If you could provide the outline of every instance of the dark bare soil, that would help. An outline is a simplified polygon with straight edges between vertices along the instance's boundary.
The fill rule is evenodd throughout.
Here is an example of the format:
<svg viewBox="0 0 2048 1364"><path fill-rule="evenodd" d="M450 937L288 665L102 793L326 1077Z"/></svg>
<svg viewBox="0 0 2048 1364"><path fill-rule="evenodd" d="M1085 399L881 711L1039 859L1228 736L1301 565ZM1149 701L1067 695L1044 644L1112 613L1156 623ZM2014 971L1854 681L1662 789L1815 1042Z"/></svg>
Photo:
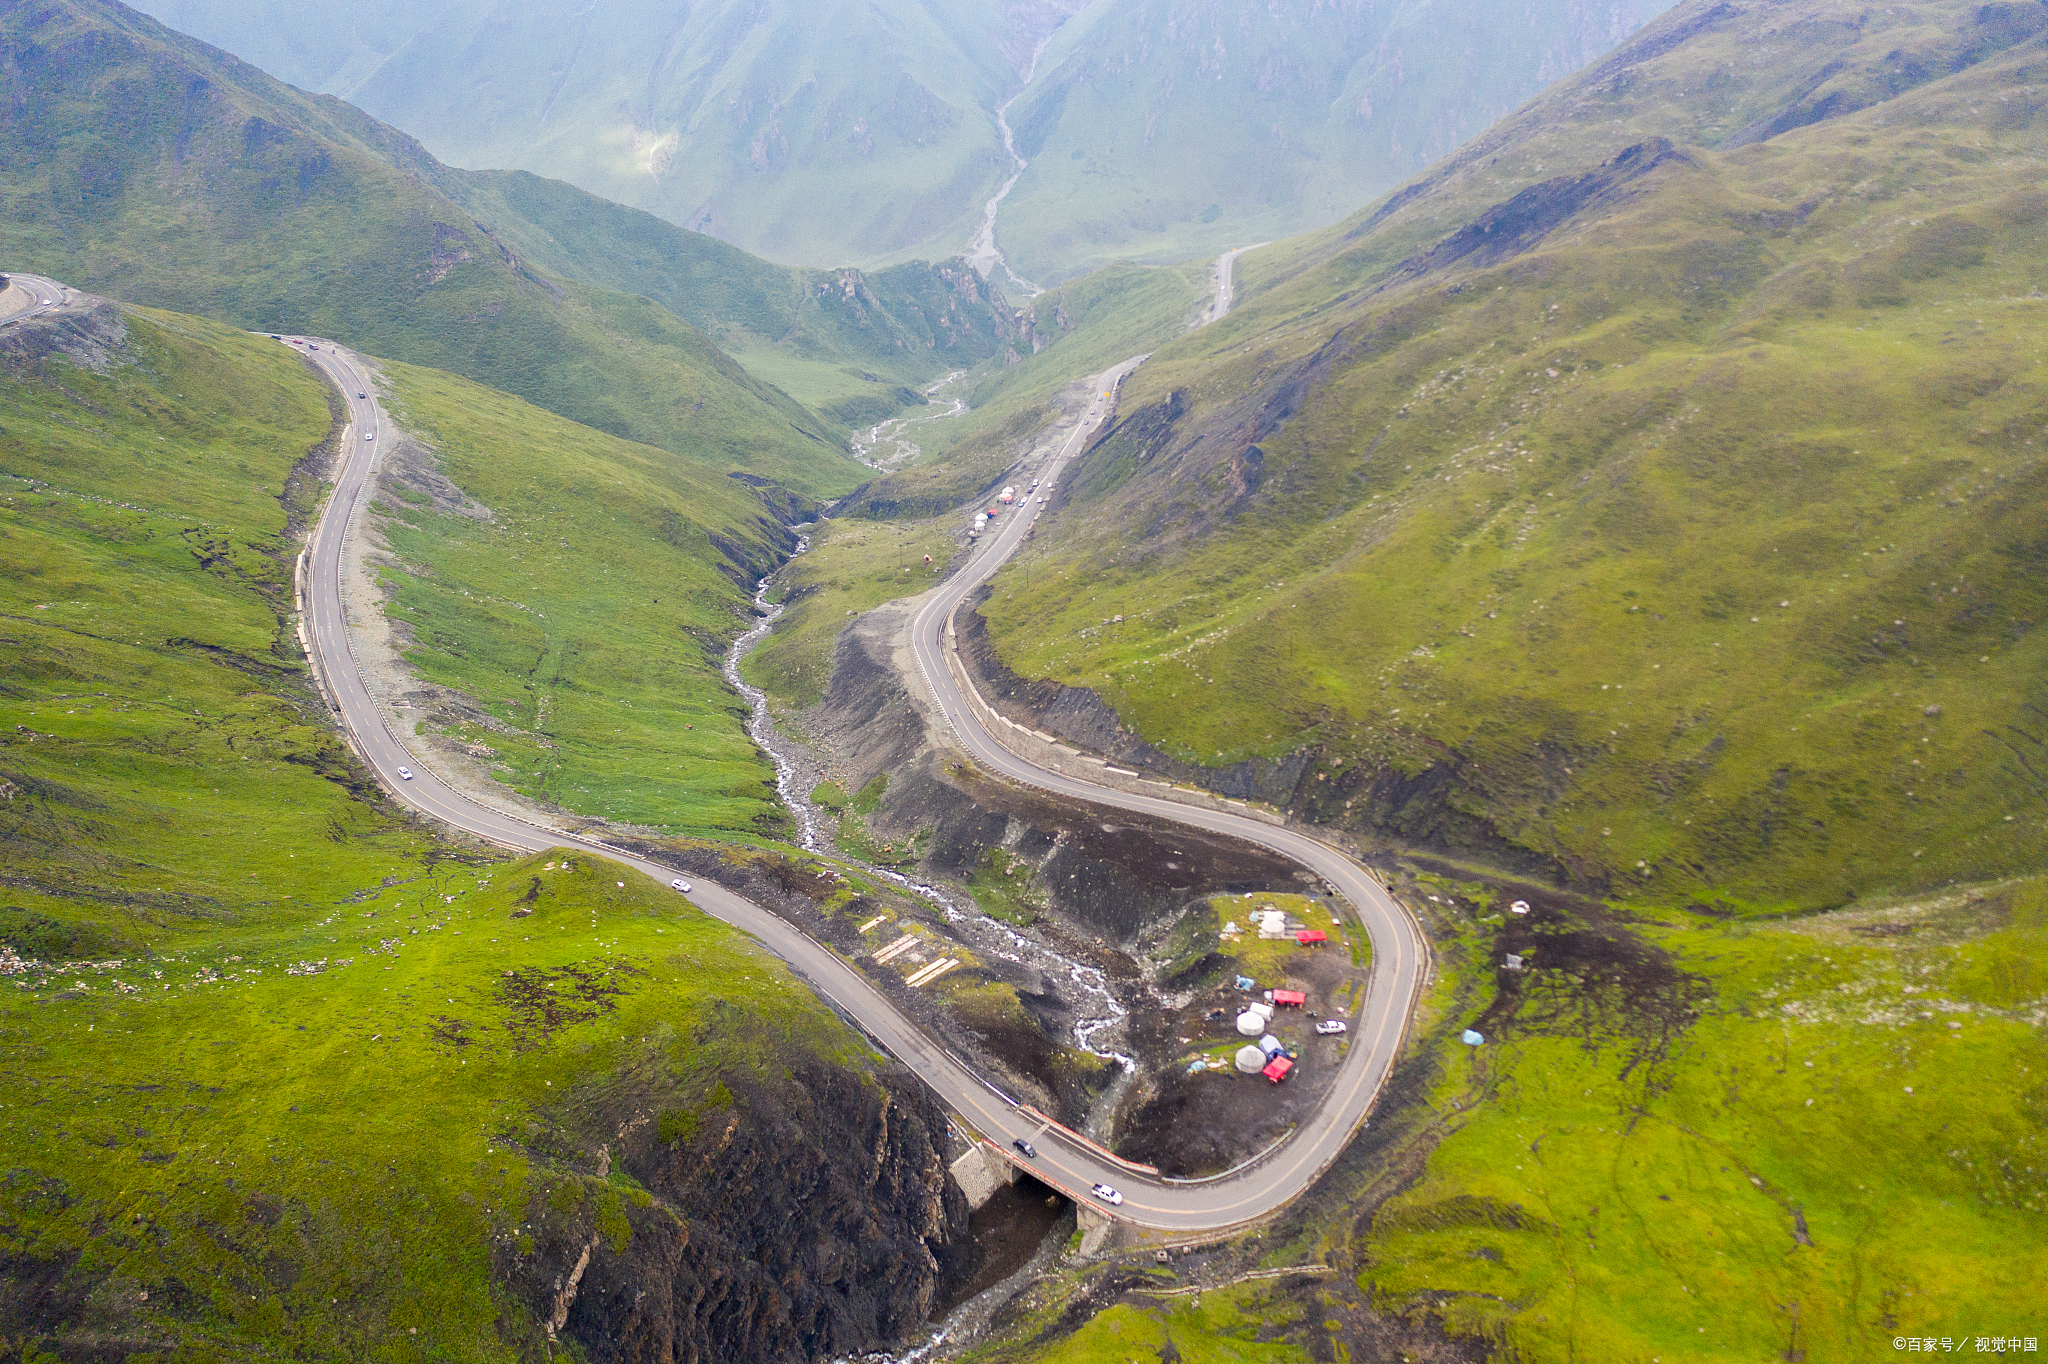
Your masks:
<svg viewBox="0 0 2048 1364"><path fill-rule="evenodd" d="M1281 1085L1233 1070L1190 1073L1182 1060L1192 1048L1249 1041L1235 1033L1234 1020L1250 998L1232 988L1236 959L1219 954L1221 980L1180 1009L1153 1011L1132 1020L1132 1039L1141 1054L1154 1059L1120 1115L1116 1148L1125 1157L1154 1163L1167 1175L1189 1177L1217 1173L1266 1149L1319 1106L1344 1053L1348 1038L1316 1036L1313 1025L1329 1011L1280 1010L1269 1030L1296 1053L1297 1069ZM1364 976L1341 951L1298 952L1291 960L1287 984L1307 991L1311 1008Z"/></svg>
<svg viewBox="0 0 2048 1364"><path fill-rule="evenodd" d="M1486 1035L1516 1031L1536 1036L1567 1036L1624 1048L1628 1055L1622 1073L1659 1062L1709 1003L1713 993L1708 982L1679 968L1673 958L1629 929L1626 919L1594 900L1541 885L1461 874L1485 884L1498 905L1526 900L1531 910L1525 915L1506 914L1492 937L1495 999L1471 1026ZM1510 954L1523 960L1519 971L1507 965Z"/></svg>

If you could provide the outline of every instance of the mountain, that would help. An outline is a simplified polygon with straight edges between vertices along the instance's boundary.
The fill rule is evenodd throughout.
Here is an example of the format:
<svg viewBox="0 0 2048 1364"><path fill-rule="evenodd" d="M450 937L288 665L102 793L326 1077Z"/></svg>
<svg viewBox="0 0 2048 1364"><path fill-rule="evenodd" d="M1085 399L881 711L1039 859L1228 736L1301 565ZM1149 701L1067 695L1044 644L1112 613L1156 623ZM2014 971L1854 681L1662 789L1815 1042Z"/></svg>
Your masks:
<svg viewBox="0 0 2048 1364"><path fill-rule="evenodd" d="M1623 0L1609 4L1538 0L1504 22L1499 6L1472 0L1413 0L1404 4L1258 5L1234 0L1098 0L1058 31L1044 52L1034 78L1008 112L1019 154L1030 162L1003 207L999 237L1016 271L1044 283L1121 258L1184 259L1303 231L1346 217L1358 204L1454 150L1551 82L1582 68L1666 8L1668 0Z"/></svg>
<svg viewBox="0 0 2048 1364"><path fill-rule="evenodd" d="M234 58L103 0L59 0L0 13L0 90L20 116L0 125L0 249L12 263L105 292L223 318L251 328L327 333L369 350L466 375L598 428L820 494L851 485L857 472L833 423L744 370L703 333L743 340L851 422L900 403L902 383L994 351L1008 314L961 268L902 267L878 288L859 275L809 275L749 258L725 245L527 177L465 177L433 160L416 143L335 100L303 95ZM582 239L557 237L579 222L595 229Z"/></svg>
<svg viewBox="0 0 2048 1364"><path fill-rule="evenodd" d="M1927 2L1878 13L1810 0L1796 5L1687 5L1395 194L1330 232L1243 257L1249 300L1224 321L1163 348L1128 382L1114 430L1066 483L1071 509L986 605L997 648L1016 673L1088 692L1059 703L1060 715L1114 712L1134 762L1275 800L1309 821L1517 867L1633 901L1774 912L2041 868L2043 687L2044 377L2036 348L2044 207L2031 168L2048 145L2038 102L2048 7Z"/></svg>
<svg viewBox="0 0 2048 1364"><path fill-rule="evenodd" d="M325 382L287 348L204 318L94 302L0 330L0 631L8 664L0 684L0 961L6 1187L0 1190L0 1335L23 1360L129 1357L359 1359L398 1353L509 1362L571 1351L585 1358L796 1359L893 1349L918 1327L965 1242L964 1202L945 1179L946 1115L905 1072L883 1061L760 948L653 882L563 850L520 859L437 834L389 800L334 732L294 629L293 569L340 433ZM686 462L577 428L451 376L407 369L399 383L433 421L453 469L492 454L508 498L471 527L514 542L524 486L549 478L634 483L606 512L667 506L725 533L747 534L759 508ZM773 778L693 640L650 702L698 702L697 734L644 735L712 757L700 781ZM661 608L585 599L555 660L566 705L619 653L620 618ZM487 650L505 627L503 598L436 620L435 582L406 593L436 670L463 644ZM737 630L747 591L707 570L669 622ZM615 550L633 536L595 513L572 528ZM550 726L571 756L578 719ZM481 582L444 542L456 580ZM577 610L574 587L549 612Z"/></svg>
<svg viewBox="0 0 2048 1364"><path fill-rule="evenodd" d="M420 138L439 157L464 166L511 166L562 179L779 260L827 267L952 250L965 241L1007 164L991 111L1046 33L1078 0L813 0L721 0L678 7L641 0L597 7L565 1L455 0L402 11L374 6L340 24L319 9L259 0L158 0L145 9L301 85L340 94Z"/></svg>
<svg viewBox="0 0 2048 1364"><path fill-rule="evenodd" d="M304 90L346 98L447 6L447 0L431 0L425 4L405 4L390 0L305 0L293 6L296 22L286 26L274 23L275 7L267 0L154 0L137 8L172 28L233 52L278 78Z"/></svg>
<svg viewBox="0 0 2048 1364"><path fill-rule="evenodd" d="M1061 736L1118 766L1267 802L1364 857L1429 935L1433 979L1373 1119L1306 1196L1257 1236L1201 1260L1201 1308L1153 1291L1113 1293L1093 1266L1040 1286L1026 1310L979 1357L1042 1364L1272 1350L1273 1357L1446 1360L1867 1360L2027 1315L2044 1249L2043 1007L2048 981L2048 363L2044 358L2048 6L1923 0L1879 9L1829 0L1693 0L1341 225L1241 257L1240 310L1161 349L1124 385L1113 430L1064 477L1028 547L979 608L1009 672L989 690L1011 720ZM1255 1282L1254 1267L1286 1265L1303 1277Z"/></svg>
<svg viewBox="0 0 2048 1364"><path fill-rule="evenodd" d="M1234 0L974 0L712 0L680 8L638 0L596 7L564 0L442 0L404 12L374 4L333 11L275 0L150 0L150 11L305 87L343 94L457 165L514 167L563 180L778 260L814 265L872 264L961 250L981 226L984 203L1014 171L997 112L1003 105L1029 167L1001 209L999 239L1024 277L1049 283L1122 258L1179 260L1328 223L1472 136L1550 82L1596 58L1664 8L1664 0L1538 0L1503 24L1497 6L1466 0L1271 6Z"/></svg>

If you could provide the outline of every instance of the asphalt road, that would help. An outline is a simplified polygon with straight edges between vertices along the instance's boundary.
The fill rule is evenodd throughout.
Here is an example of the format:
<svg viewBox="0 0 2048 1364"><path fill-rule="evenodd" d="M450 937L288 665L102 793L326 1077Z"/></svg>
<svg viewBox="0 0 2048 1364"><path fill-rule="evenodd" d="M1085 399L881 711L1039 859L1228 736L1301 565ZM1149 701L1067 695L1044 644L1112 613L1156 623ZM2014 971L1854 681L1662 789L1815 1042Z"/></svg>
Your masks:
<svg viewBox="0 0 2048 1364"><path fill-rule="evenodd" d="M961 746L989 770L1056 795L1156 816L1246 840L1285 855L1318 875L1351 904L1373 947L1367 996L1357 1015L1342 1068L1323 1104L1280 1149L1242 1175L1198 1187L1163 1182L1127 1191L1126 1211L1169 1215L1189 1208L1251 1216L1281 1205L1304 1189L1342 1149L1368 1112L1398 1058L1412 1008L1427 976L1427 943L1414 919L1364 867L1346 855L1301 833L1251 818L1156 797L1107 787L1027 762L998 743L969 704L945 658L947 624L956 609L1009 558L1050 504L1041 501L1113 408L1113 391L1142 359L1132 359L1096 377L1093 402L1085 417L1040 472L1032 499L1005 514L981 537L967 566L929 593L913 619L912 646L920 668Z"/></svg>
<svg viewBox="0 0 2048 1364"><path fill-rule="evenodd" d="M1213 299L1204 321L1213 322L1227 315L1234 303L1234 265L1238 256L1267 244L1261 243L1231 250L1218 257L1216 268L1216 285Z"/></svg>
<svg viewBox="0 0 2048 1364"><path fill-rule="evenodd" d="M30 297L28 302L12 311L0 316L0 325L15 323L44 314L61 306L65 300L66 288L58 282L37 276L12 273L11 282ZM18 303L19 295L14 295Z"/></svg>
<svg viewBox="0 0 2048 1364"><path fill-rule="evenodd" d="M937 625L1016 545L1029 518L1012 513L981 544L965 573L942 587L918 615L920 658L962 743L991 769L1058 793L1148 812L1247 838L1297 858L1360 906L1376 953L1370 991L1355 1025L1348 1057L1324 1108L1270 1156L1241 1172L1211 1181L1167 1181L1106 1153L1012 1102L904 1017L852 966L769 911L715 884L698 881L688 898L695 906L757 938L907 1066L962 1118L1043 1181L1086 1203L1091 1184L1108 1183L1127 1195L1115 1216L1169 1233L1196 1234L1245 1222L1278 1208L1309 1186L1359 1125L1398 1050L1424 965L1421 939L1408 920L1360 867L1312 840L1247 819L1114 792L1029 766L1003 752L975 722L935 652ZM343 538L361 516L379 450L391 431L357 358L327 342L307 339L308 357L342 389L350 408L336 488L311 539L303 571L304 617L311 645L334 701L361 754L396 797L438 820L509 848L530 852L565 847L595 852L668 884L674 870L565 831L550 829L479 803L446 786L411 752L373 701L353 656L342 594ZM1055 478L1091 426L1083 425L1057 454L1046 476ZM1032 1139L1040 1156L1027 1162L1007 1147L1017 1137ZM1099 393L1138 362L1132 360L1106 376ZM1098 397L1091 421L1099 422L1109 403Z"/></svg>

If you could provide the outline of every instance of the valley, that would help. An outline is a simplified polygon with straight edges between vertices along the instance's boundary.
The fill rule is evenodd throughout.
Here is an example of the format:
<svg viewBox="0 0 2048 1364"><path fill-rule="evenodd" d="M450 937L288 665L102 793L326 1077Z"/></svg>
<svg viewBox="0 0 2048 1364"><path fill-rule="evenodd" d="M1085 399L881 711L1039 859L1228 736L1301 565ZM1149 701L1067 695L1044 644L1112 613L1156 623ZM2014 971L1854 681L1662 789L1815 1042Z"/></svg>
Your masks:
<svg viewBox="0 0 2048 1364"><path fill-rule="evenodd" d="M1371 1019L1347 1057L1339 1088L1279 1160L1225 1184L1187 1191L1154 1182L1130 1163L1106 1160L1035 1119L991 1104L982 1081L941 1053L837 956L784 929L780 920L714 883L692 887L687 898L766 943L936 1092L997 1148L1031 1135L1045 1150L1025 1166L1039 1181L1082 1201L1088 1186L1115 1180L1132 1189L1119 1213L1129 1221L1185 1233L1243 1222L1287 1201L1348 1138L1398 1050L1420 974L1421 943L1398 906L1349 860L1299 838L1223 812L1193 812L1159 797L1135 797L1018 762L996 747L966 708L962 692L940 660L937 624L1013 551L1028 523L1021 515L982 549L977 572L956 574L918 614L912 636L938 712L974 757L997 771L1067 796L1155 815L1269 846L1306 864L1362 914L1375 945ZM346 622L342 542L348 526L360 516L369 473L396 433L373 398L352 401L332 507L315 533L307 559L309 635L324 682L358 749L395 798L488 843L537 853L577 845L662 883L673 871L659 862L620 854L603 838L544 828L457 790L410 750L365 686ZM366 381L361 362L328 344L308 357L345 391ZM1045 470L1053 480L1093 423L1083 423ZM1111 392L1123 375L1114 372L1097 378Z"/></svg>
<svg viewBox="0 0 2048 1364"><path fill-rule="evenodd" d="M760 1361L1827 1360L2038 1344L2048 936L2041 197L2048 7L1924 0L1870 12L1829 0L1532 9L1519 30L1458 0L1405 7L893 0L874 5L280 7L267 0L156 0L195 39L111 0L48 0L0 20L0 846L1 1351L41 1363L145 1356Z"/></svg>

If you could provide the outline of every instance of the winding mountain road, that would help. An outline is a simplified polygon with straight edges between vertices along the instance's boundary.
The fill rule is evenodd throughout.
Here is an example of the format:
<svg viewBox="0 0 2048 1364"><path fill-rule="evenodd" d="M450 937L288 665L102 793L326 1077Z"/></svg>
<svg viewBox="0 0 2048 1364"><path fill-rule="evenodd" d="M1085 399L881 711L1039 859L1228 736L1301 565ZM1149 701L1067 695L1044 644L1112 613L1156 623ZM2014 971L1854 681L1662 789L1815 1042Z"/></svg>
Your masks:
<svg viewBox="0 0 2048 1364"><path fill-rule="evenodd" d="M35 275L11 274L10 287L0 294L0 326L28 320L62 307L66 300L67 288L59 282Z"/></svg>
<svg viewBox="0 0 2048 1364"><path fill-rule="evenodd" d="M1219 320L1230 312L1234 303L1234 268L1237 258L1247 252L1268 244L1259 243L1226 251L1218 258L1214 268L1214 296L1202 319L1203 324Z"/></svg>
<svg viewBox="0 0 2048 1364"><path fill-rule="evenodd" d="M1162 816L1252 841L1294 858L1333 886L1357 908L1375 950L1370 986L1340 1071L1323 1106L1287 1140L1248 1167L1211 1180L1178 1181L1116 1157L1008 1099L900 1013L854 966L759 905L712 883L698 881L688 897L697 907L756 937L919 1077L997 1151L1098 1213L1109 1212L1087 1196L1091 1184L1106 1183L1124 1190L1126 1200L1113 1216L1173 1235L1195 1236L1243 1224L1278 1209L1309 1187L1362 1123L1398 1054L1426 969L1426 945L1413 922L1359 864L1311 838L1253 819L1101 787L1031 765L1002 749L982 726L944 663L939 632L953 610L1012 553L1042 504L1031 502L981 542L966 570L929 594L915 615L917 655L945 717L966 749L991 770L1063 796ZM343 546L367 504L380 451L392 432L359 358L322 340L294 338L346 397L349 416L333 492L304 555L302 612L310 650L344 725L364 758L398 799L458 829L514 850L533 852L568 846L595 852L667 884L674 870L619 849L487 806L442 783L391 726L371 695L355 659L346 613ZM1098 397L1042 476L1053 480L1107 416L1115 386L1138 360L1099 376ZM1008 1146L1016 1137L1033 1140L1039 1156L1026 1161Z"/></svg>

